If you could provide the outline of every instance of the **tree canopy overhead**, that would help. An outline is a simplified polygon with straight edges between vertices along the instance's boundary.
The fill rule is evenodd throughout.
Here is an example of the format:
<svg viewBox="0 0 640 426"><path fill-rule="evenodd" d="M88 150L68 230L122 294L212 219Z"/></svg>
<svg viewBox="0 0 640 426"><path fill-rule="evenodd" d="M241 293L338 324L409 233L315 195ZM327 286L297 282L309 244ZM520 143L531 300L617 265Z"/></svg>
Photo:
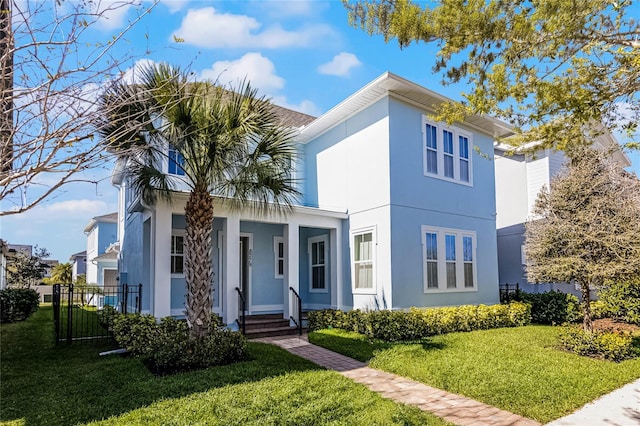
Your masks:
<svg viewBox="0 0 640 426"><path fill-rule="evenodd" d="M425 3L408 0L356 1L343 0L352 25L373 34L383 35L386 42L395 38L402 48L416 42L435 43L439 46L434 72L443 72L445 83L467 82L471 86L461 103L448 103L440 110L437 118L448 122L457 121L470 114L489 114L513 123L518 131L518 137L509 143L522 144L532 141L542 142L547 147L562 149L581 143L590 145L595 127L591 123L602 122L609 131L620 126L632 136L637 131L640 114L640 24L636 19L640 16L630 0L466 0L445 0ZM638 148L638 140L627 145Z"/></svg>

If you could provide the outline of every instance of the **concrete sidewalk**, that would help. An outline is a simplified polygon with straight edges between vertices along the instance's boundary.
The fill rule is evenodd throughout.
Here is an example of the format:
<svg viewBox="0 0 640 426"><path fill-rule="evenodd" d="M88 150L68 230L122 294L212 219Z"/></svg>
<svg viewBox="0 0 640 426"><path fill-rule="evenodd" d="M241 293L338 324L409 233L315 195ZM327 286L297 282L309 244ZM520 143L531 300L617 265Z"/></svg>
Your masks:
<svg viewBox="0 0 640 426"><path fill-rule="evenodd" d="M635 381L586 405L572 414L561 418L547 424L547 426L640 426L640 379Z"/></svg>

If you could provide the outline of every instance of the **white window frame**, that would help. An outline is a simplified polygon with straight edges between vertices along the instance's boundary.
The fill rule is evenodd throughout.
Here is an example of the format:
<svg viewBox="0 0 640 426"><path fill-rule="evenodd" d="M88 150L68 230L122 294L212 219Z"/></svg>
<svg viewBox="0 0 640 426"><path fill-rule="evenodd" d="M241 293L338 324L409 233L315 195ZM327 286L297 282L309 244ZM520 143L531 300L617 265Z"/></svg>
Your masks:
<svg viewBox="0 0 640 426"><path fill-rule="evenodd" d="M171 241L174 237L179 236L183 237L183 252L181 255L183 258L183 272L186 266L186 254L184 249L185 245L184 239L186 234L185 230L181 229L172 229L170 244L169 249L170 251L169 268L171 272L172 258L174 256L180 256L180 254L172 253L171 250ZM182 273L171 273L171 278L184 278L185 276L184 272Z"/></svg>
<svg viewBox="0 0 640 426"><path fill-rule="evenodd" d="M350 231L350 244L351 266L351 272L352 294L377 294L376 264L377 242L377 231L376 226L371 226L369 227L361 228ZM355 250L355 237L361 235L369 234L370 232L372 235L372 248L371 259L367 261L358 261L363 263L368 262L372 262L372 288L356 288L355 271L356 267Z"/></svg>
<svg viewBox="0 0 640 426"><path fill-rule="evenodd" d="M423 225L421 229L422 253L423 281L423 293L471 292L475 292L478 290L477 271L478 262L477 255L477 236L475 231L446 228ZM438 287L429 288L428 284L426 252L426 233L431 233L436 234L437 242L437 253ZM446 257L446 250L445 235L455 235L455 248L456 256L455 260L456 270L456 288L447 288ZM473 287L465 287L464 276L464 256L463 237L472 237Z"/></svg>
<svg viewBox="0 0 640 426"><path fill-rule="evenodd" d="M328 293L329 289L329 284L328 280L330 272L328 266L328 251L329 245L328 236L327 234L308 238L308 266L309 272L308 274L309 278L308 287L310 293ZM324 242L324 263L323 265L325 269L324 278L324 288L313 288L313 272L312 245L320 242Z"/></svg>
<svg viewBox="0 0 640 426"><path fill-rule="evenodd" d="M449 126L443 123L437 123L428 119L426 115L422 115L422 140L423 162L423 174L427 177L431 177L467 186L473 186L473 140L472 133L454 126ZM437 173L432 173L428 171L427 164L427 153L429 150L427 147L427 137L426 126L427 124L436 128L437 164ZM445 156L444 147L444 131L452 132L453 138L453 164L454 174L453 178L445 176L444 171ZM463 181L460 177L460 163L461 159L468 160L460 157L459 136L467 138L469 146L468 145L469 155L468 161L469 169L469 181Z"/></svg>
<svg viewBox="0 0 640 426"><path fill-rule="evenodd" d="M285 244L284 237L280 236L274 236L273 239L274 261L274 277L277 279L283 279L287 267L286 260L286 248ZM282 260L283 264L283 272L281 275L279 272L279 261ZM282 244L283 248L283 253L282 257L279 257L279 245Z"/></svg>

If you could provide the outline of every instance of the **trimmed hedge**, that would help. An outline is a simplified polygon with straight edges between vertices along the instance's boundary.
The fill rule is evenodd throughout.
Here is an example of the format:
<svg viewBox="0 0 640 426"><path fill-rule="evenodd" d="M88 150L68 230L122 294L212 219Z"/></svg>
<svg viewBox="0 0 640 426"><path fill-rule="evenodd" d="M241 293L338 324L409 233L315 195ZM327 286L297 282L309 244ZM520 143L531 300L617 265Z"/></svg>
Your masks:
<svg viewBox="0 0 640 426"><path fill-rule="evenodd" d="M179 320L169 317L163 318L158 323L153 315L131 314L123 315L110 312L107 315L112 324L110 329L119 345L125 347L132 355L141 359L150 370L156 374L162 375L232 363L247 359L246 340L241 334L227 329L219 329L217 323L213 325L207 337L202 339L192 339L189 335L189 331L186 321Z"/></svg>
<svg viewBox="0 0 640 426"><path fill-rule="evenodd" d="M39 309L39 295L37 291L27 288L9 288L0 291L0 323L7 323L25 320Z"/></svg>
<svg viewBox="0 0 640 426"><path fill-rule="evenodd" d="M618 362L628 359L637 357L639 354L633 343L633 336L627 333L602 331L595 330L590 333L579 327L568 327L559 335L559 341L562 348L568 351L573 352L579 355Z"/></svg>
<svg viewBox="0 0 640 426"><path fill-rule="evenodd" d="M582 313L579 301L576 296L558 291L549 291L541 293L533 293L519 292L518 296L521 301L531 305L531 322L539 324L554 325L576 322L582 320Z"/></svg>
<svg viewBox="0 0 640 426"><path fill-rule="evenodd" d="M373 311L366 311L354 310L347 312L336 310L325 310L309 312L309 329L312 331L329 328L337 328L356 332L377 339L390 342L421 339L425 337L453 332L495 328L521 326L529 324L531 319L531 307L527 304L515 302L508 305L466 305L457 307L431 308L426 309L412 308L408 311L391 311L387 310Z"/></svg>

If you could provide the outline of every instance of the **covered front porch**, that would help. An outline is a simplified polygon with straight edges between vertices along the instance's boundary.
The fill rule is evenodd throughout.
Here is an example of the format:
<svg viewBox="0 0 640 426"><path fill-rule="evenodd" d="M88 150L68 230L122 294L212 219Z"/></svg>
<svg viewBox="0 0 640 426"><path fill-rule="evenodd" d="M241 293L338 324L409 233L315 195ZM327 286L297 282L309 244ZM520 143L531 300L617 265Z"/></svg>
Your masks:
<svg viewBox="0 0 640 426"><path fill-rule="evenodd" d="M292 326L300 322L298 304L304 310L342 307L344 241L343 228L347 214L297 206L288 216L276 215L258 216L252 213L232 212L216 205L216 217L212 228L213 310L231 329L238 329L243 315L268 315L288 320ZM185 228L184 211L178 202L169 206L157 206L150 225L154 237L151 289L151 311L157 317L169 316L184 317L186 286L184 275L184 238Z"/></svg>

